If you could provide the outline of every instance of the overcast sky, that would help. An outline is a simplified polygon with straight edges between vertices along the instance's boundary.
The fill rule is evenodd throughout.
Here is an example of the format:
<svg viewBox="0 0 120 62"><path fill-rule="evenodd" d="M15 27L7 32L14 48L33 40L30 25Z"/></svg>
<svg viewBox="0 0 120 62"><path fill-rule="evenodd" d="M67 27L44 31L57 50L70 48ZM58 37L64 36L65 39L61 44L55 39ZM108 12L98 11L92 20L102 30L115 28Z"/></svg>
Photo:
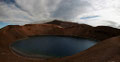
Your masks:
<svg viewBox="0 0 120 62"><path fill-rule="evenodd" d="M39 23L43 23L47 21L47 22L53 19L59 19L68 21L72 22L83 23L88 24L94 26L102 25L115 27L119 28L118 27L120 24L120 6L120 0L0 0L0 21L5 23L7 22L11 24L23 24L39 22Z"/></svg>

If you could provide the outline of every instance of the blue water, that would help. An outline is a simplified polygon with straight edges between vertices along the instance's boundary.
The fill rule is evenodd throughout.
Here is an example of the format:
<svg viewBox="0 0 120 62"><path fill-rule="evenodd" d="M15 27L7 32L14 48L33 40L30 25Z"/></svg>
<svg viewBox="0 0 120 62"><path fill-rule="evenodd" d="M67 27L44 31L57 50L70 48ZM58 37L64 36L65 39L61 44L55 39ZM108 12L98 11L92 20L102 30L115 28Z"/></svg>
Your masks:
<svg viewBox="0 0 120 62"><path fill-rule="evenodd" d="M70 37L64 36L37 36L35 37L31 37L27 39L19 40L15 42L11 45L11 47L13 50L14 51L24 56L29 57L39 57L44 58L59 57L70 56L74 54L76 54L87 49L96 44L96 42L97 41L88 39L76 37L72 37L68 36Z"/></svg>

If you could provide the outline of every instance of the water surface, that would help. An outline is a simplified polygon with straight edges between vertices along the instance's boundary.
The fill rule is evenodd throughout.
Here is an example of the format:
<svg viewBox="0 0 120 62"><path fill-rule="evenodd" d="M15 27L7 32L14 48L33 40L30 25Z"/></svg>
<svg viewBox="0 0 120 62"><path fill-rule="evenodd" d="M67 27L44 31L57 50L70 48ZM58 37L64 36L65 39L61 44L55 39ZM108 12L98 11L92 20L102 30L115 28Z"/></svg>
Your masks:
<svg viewBox="0 0 120 62"><path fill-rule="evenodd" d="M13 50L14 51L24 56L31 57L40 57L44 58L59 57L70 56L74 54L76 54L87 49L96 44L95 40L92 40L84 38L77 37L63 36L37 36L35 37L31 37L27 39L19 40L13 43L11 46Z"/></svg>

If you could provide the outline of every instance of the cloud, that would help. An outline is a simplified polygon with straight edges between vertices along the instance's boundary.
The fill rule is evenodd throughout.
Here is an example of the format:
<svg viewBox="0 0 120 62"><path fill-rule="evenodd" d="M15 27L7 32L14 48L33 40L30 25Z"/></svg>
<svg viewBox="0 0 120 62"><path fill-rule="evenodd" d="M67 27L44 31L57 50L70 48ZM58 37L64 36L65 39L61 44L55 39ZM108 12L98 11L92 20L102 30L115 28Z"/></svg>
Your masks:
<svg viewBox="0 0 120 62"><path fill-rule="evenodd" d="M80 14L85 12L86 11L88 6L90 5L87 1L81 0L74 0L76 1L72 0L62 0L52 15L52 17L57 18L66 19L67 20L72 19Z"/></svg>
<svg viewBox="0 0 120 62"><path fill-rule="evenodd" d="M119 2L120 2L119 0L88 0L0 0L0 21L5 22L9 22L15 24L24 24L36 22L42 23L53 20L54 19L60 19L70 21L70 22L85 23L95 26L101 25L105 25L114 26L115 23L117 26L120 25L120 21L119 23L120 18L120 14L119 10L120 6ZM98 17L93 17L95 16L100 16ZM84 19L86 17L89 19ZM114 23L111 23L112 22Z"/></svg>

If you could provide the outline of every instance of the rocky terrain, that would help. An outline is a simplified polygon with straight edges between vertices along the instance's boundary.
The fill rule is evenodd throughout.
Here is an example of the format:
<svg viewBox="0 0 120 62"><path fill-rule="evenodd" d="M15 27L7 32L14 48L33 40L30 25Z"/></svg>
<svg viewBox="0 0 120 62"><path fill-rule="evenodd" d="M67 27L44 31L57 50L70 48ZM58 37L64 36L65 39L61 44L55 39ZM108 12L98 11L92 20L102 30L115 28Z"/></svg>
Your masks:
<svg viewBox="0 0 120 62"><path fill-rule="evenodd" d="M120 62L120 39L119 34L120 36L120 30L118 29L106 26L102 26L94 27L87 25L83 24L79 24L70 22L64 22L57 20L52 21L54 22L50 22L43 24L28 24L23 26L15 25L9 25L1 29L0 30L0 62L114 62ZM35 59L24 57L21 56L16 54L11 50L10 45L17 40L27 38L30 36L35 36L38 35L60 35L71 36L75 36L89 38L93 39L98 40L98 44L84 51L79 53L72 56L60 58L44 59Z"/></svg>

